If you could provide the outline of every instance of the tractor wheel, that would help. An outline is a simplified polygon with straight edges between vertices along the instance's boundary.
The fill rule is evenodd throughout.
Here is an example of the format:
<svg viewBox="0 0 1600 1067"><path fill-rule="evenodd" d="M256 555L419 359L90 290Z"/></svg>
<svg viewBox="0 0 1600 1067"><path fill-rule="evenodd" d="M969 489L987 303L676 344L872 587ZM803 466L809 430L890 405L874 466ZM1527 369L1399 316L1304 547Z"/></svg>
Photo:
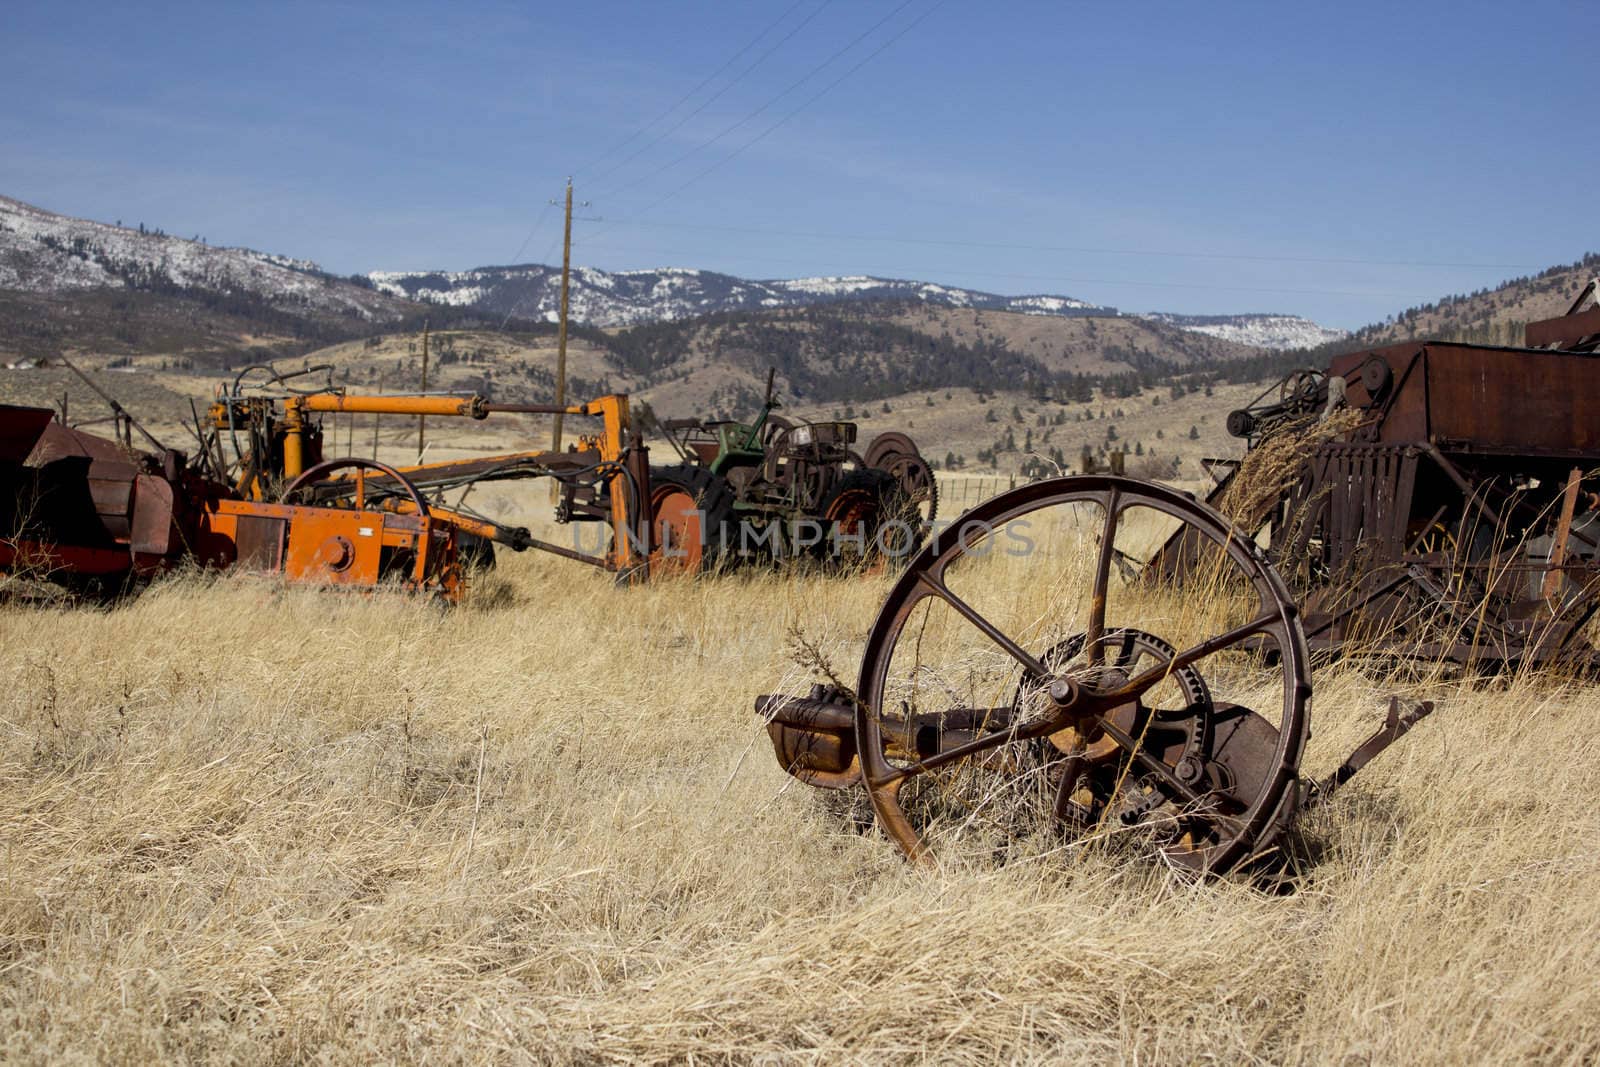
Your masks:
<svg viewBox="0 0 1600 1067"><path fill-rule="evenodd" d="M724 479L701 467L681 465L651 468L650 512L652 536L651 569L653 574L687 573L698 574L716 565L732 538L737 537L731 490Z"/></svg>
<svg viewBox="0 0 1600 1067"><path fill-rule="evenodd" d="M913 511L920 522L918 545L926 537L937 517L938 496L937 479L932 469L908 436L897 432L887 432L874 438L864 458L864 465L888 472L896 481L904 501L900 511L905 512L907 519Z"/></svg>
<svg viewBox="0 0 1600 1067"><path fill-rule="evenodd" d="M818 509L825 529L824 539L818 547L826 560L847 567L880 564L889 560L907 560L920 541L920 531L910 512L903 507L904 499L893 476L874 467L846 472L836 483Z"/></svg>
<svg viewBox="0 0 1600 1067"><path fill-rule="evenodd" d="M458 532L456 538L458 559L462 567L469 570L493 570L497 565L494 541L465 532Z"/></svg>

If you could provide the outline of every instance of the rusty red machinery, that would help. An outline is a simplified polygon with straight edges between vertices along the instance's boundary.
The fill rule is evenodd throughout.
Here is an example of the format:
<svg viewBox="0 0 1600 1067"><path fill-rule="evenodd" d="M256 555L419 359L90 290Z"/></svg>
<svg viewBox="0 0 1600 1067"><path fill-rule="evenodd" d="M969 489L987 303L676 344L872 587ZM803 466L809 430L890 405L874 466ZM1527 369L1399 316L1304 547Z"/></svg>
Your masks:
<svg viewBox="0 0 1600 1067"><path fill-rule="evenodd" d="M62 426L50 409L0 405L0 530L0 572L63 576L87 587L122 582L126 577L151 574L169 565L182 551L174 536L175 526L194 521L187 507L200 487L176 456L134 452L120 443Z"/></svg>
<svg viewBox="0 0 1600 1067"><path fill-rule="evenodd" d="M802 781L822 789L863 792L876 825L909 857L919 861L940 852L994 856L1095 846L1149 850L1179 869L1215 874L1284 857L1284 834L1299 812L1326 800L1350 777L1433 708L1391 701L1384 723L1338 767L1317 782L1304 776L1301 762L1310 729L1311 655L1297 606L1264 553L1218 512L1173 489L1118 476L1084 475L1037 482L999 495L969 511L922 549L891 590L870 630L854 682L830 676L804 696L770 695L756 700L781 766ZM1149 587L1126 557L1162 528L1190 540L1192 565L1208 571L1204 598Z"/></svg>
<svg viewBox="0 0 1600 1067"><path fill-rule="evenodd" d="M1594 620L1600 601L1600 330L1600 308L1583 308L1596 292L1592 282L1568 315L1527 325L1528 348L1514 348L1434 341L1408 342L1339 355L1322 371L1300 371L1254 405L1229 415L1229 429L1250 446L1209 496L1266 548L1304 607L1312 649L1379 651L1491 668L1560 662L1582 668L1600 667ZM1175 534L1151 562L1152 573L1181 582L1190 569L1187 534ZM1288 477L1261 468L1288 464Z"/></svg>
<svg viewBox="0 0 1600 1067"><path fill-rule="evenodd" d="M467 557L482 559L497 545L544 550L635 578L647 575L651 541L647 450L630 425L627 397L609 396L578 405L496 404L477 396L351 396L332 389L246 397L238 381L196 424L197 450L193 457L163 446L134 422L153 449L138 451L126 440L112 441L59 423L50 409L0 406L0 574L38 576L87 592L111 592L187 561L215 567L242 567L312 584L369 588L386 581L455 601L463 591ZM598 419L599 429L563 451L534 451L399 467L355 457L324 460L320 417L331 413L483 418L496 414L553 413ZM490 481L547 477L559 482L564 503L556 518L608 525L611 537L598 553L537 540L528 530L443 504L442 492ZM603 506L573 502L584 496L604 498Z"/></svg>

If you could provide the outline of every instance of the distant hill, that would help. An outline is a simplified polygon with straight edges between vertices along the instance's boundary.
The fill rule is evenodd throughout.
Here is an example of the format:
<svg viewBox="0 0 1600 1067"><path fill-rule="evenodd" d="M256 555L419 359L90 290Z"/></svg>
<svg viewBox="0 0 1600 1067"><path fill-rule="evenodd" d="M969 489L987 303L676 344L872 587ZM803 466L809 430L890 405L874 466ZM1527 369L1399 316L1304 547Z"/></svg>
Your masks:
<svg viewBox="0 0 1600 1067"><path fill-rule="evenodd" d="M222 248L140 227L126 227L63 216L0 196L0 350L34 357L75 351L122 355L156 351L205 361L222 353L257 350L273 356L298 351L404 320L417 306L374 289L365 278L337 278L304 261L238 248Z"/></svg>
<svg viewBox="0 0 1600 1067"><path fill-rule="evenodd" d="M603 327L628 326L724 313L773 310L833 303L915 303L930 307L1016 313L1047 318L1105 318L1119 315L1117 309L1062 295L1039 294L1008 296L932 283L865 276L820 277L784 280L751 280L709 271L678 268L613 272L577 266L569 277L569 311L572 320ZM460 272L374 272L367 276L380 290L404 298L537 320L556 321L559 315L560 270L554 266L532 265L489 267ZM1156 313L1140 317L1242 344L1268 348L1300 348L1335 339L1344 335L1297 316L1278 314L1195 316Z"/></svg>
<svg viewBox="0 0 1600 1067"><path fill-rule="evenodd" d="M749 280L710 271L679 268L610 272L588 267L575 267L569 278L569 314L572 320L603 327L627 326L729 312L769 310L836 302L919 301L942 306L976 308L1055 316L1114 315L1117 310L1064 296L1037 295L1013 297L928 283L863 276L805 278L788 280ZM559 317L560 268L534 264L517 266L487 267L461 272L372 272L368 277L379 290L405 298L553 322Z"/></svg>
<svg viewBox="0 0 1600 1067"><path fill-rule="evenodd" d="M1520 346L1524 343L1524 326L1529 322L1563 315L1588 281L1600 274L1600 254L1590 253L1573 263L1552 267L1537 274L1513 279L1493 288L1444 297L1437 301L1406 309L1380 323L1371 324L1335 342L1304 350L1306 365L1321 365L1329 355L1412 340L1433 339L1481 344Z"/></svg>
<svg viewBox="0 0 1600 1067"><path fill-rule="evenodd" d="M1122 396L1182 379L1256 380L1263 351L1130 317L1066 319L905 303L839 303L774 311L731 313L605 330L575 325L569 341L569 373L574 394L626 390L666 412L732 416L759 405L768 369L776 370L778 389L792 401L814 404L878 401L917 391L1022 392L1047 400L1081 400L1097 390ZM553 325L533 324L515 331L435 329L431 381L437 387L469 389L499 398L546 401L553 395L556 340ZM419 380L420 350L417 332L386 332L309 353L308 360L333 363L341 377L362 388ZM160 367L152 357L137 362L144 367Z"/></svg>
<svg viewBox="0 0 1600 1067"><path fill-rule="evenodd" d="M1146 314L1140 317L1241 344L1272 349L1302 349L1338 341L1347 336L1348 331L1325 327L1299 316L1275 314L1215 315L1189 315L1157 312Z"/></svg>
<svg viewBox="0 0 1600 1067"><path fill-rule="evenodd" d="M126 226L73 218L0 197L0 355L35 357L72 353L119 357L155 354L213 370L289 355L387 330L415 328L426 317L438 328L526 328L557 318L560 271L544 265L490 267L464 272L382 272L340 278L310 261L176 237L144 225ZM708 271L677 269L613 272L579 266L572 274L571 312L574 323L613 329L722 314L753 314L832 305L926 308L971 315L1008 313L1037 323L1137 321L1106 307L1064 295L1007 296L925 282L858 276L754 281ZM1042 357L1072 363L1074 372L1117 374L1136 363L1151 331L1131 324L1097 331L1081 325L1061 331L1049 326L1007 328L1011 342L1026 332L1056 338L1070 354ZM1148 319L1191 332L1265 348L1301 343L1329 332L1294 316L1157 317ZM1195 345L1182 342L1172 357L1181 362ZM959 316L952 329L977 328Z"/></svg>

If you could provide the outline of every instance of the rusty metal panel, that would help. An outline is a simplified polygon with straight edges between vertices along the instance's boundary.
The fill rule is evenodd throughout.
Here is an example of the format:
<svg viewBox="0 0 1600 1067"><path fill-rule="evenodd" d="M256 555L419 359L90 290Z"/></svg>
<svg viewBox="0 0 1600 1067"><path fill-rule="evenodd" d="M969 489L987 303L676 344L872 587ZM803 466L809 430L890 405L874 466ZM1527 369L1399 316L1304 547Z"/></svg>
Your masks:
<svg viewBox="0 0 1600 1067"><path fill-rule="evenodd" d="M131 453L119 443L66 427L57 422L50 422L44 428L27 460L28 465L41 467L63 457L88 457L97 461L126 464Z"/></svg>
<svg viewBox="0 0 1600 1067"><path fill-rule="evenodd" d="M1594 307L1580 313L1527 323L1525 327L1525 343L1531 348L1544 348L1553 346L1563 348L1575 346L1600 333L1600 307Z"/></svg>
<svg viewBox="0 0 1600 1067"><path fill-rule="evenodd" d="M1394 493L1395 508L1392 518L1393 524L1389 534L1391 547L1389 554L1392 558L1399 558L1407 543L1415 493L1416 477L1419 457L1416 451L1408 448L1399 456L1399 467Z"/></svg>
<svg viewBox="0 0 1600 1067"><path fill-rule="evenodd" d="M1382 416L1374 438L1392 444L1433 442L1448 450L1600 456L1600 354L1431 342L1424 344L1408 343L1343 355L1332 360L1329 371L1348 380L1347 402ZM1389 366L1393 381L1384 395L1374 395L1363 380L1363 370L1376 362Z"/></svg>
<svg viewBox="0 0 1600 1067"><path fill-rule="evenodd" d="M174 494L172 485L162 478L152 475L141 475L136 478L133 502L130 541L130 548L135 554L166 555L171 547L174 516Z"/></svg>
<svg viewBox="0 0 1600 1067"><path fill-rule="evenodd" d="M1429 433L1430 415L1429 405L1431 364L1428 349L1408 346L1404 352L1389 354L1386 359L1393 374L1391 394L1384 402L1387 412L1377 439L1390 444L1401 444L1426 439Z"/></svg>
<svg viewBox="0 0 1600 1067"><path fill-rule="evenodd" d="M89 464L86 481L93 507L100 521L109 535L119 540L127 540L130 535L134 485L138 471L130 464L96 460Z"/></svg>
<svg viewBox="0 0 1600 1067"><path fill-rule="evenodd" d="M1392 443L1425 439L1427 432L1427 347L1421 343L1408 342L1339 356L1330 361L1329 373L1340 376L1347 382L1346 398L1349 405L1381 414L1381 421L1376 431L1376 439ZM1387 387L1375 393L1363 372L1375 366L1388 367Z"/></svg>
<svg viewBox="0 0 1600 1067"><path fill-rule="evenodd" d="M0 405L0 462L19 463L25 460L52 419L54 414L51 409L10 405Z"/></svg>
<svg viewBox="0 0 1600 1067"><path fill-rule="evenodd" d="M236 539L237 561L239 565L253 569L269 572L278 572L282 568L283 549L287 523L286 519L255 515L239 515L236 520Z"/></svg>
<svg viewBox="0 0 1600 1067"><path fill-rule="evenodd" d="M1492 451L1600 454L1600 355L1554 351L1514 350L1443 344L1429 346L1429 406L1433 440L1440 444Z"/></svg>

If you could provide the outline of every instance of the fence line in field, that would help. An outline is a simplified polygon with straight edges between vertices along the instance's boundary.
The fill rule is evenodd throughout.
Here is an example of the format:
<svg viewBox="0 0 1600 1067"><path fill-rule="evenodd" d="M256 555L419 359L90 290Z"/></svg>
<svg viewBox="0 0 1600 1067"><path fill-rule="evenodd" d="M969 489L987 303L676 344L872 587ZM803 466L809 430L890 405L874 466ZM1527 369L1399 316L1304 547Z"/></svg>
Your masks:
<svg viewBox="0 0 1600 1067"><path fill-rule="evenodd" d="M1018 479L1014 476L1000 475L982 476L942 475L938 476L939 512L941 516L950 518L1000 493L1015 487Z"/></svg>

